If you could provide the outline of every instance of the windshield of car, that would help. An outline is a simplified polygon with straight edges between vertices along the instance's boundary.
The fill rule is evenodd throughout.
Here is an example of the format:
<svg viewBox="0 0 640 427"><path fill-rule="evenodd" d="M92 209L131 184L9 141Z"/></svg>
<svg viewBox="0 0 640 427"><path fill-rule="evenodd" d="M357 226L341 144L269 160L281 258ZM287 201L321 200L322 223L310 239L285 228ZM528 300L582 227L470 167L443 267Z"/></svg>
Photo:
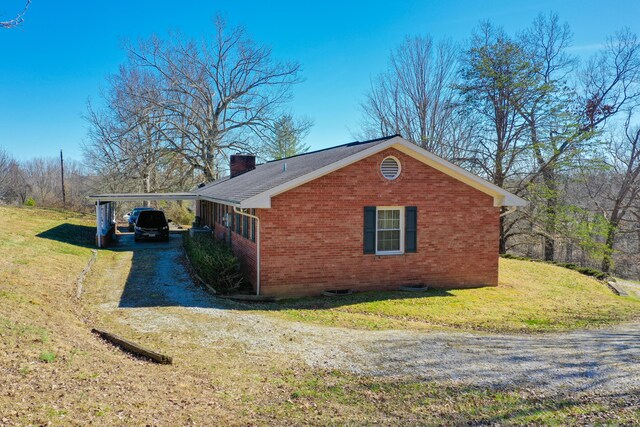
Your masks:
<svg viewBox="0 0 640 427"><path fill-rule="evenodd" d="M142 207L140 208L134 208L130 214L131 215L129 216L134 218L139 216L140 212L145 211L149 211L153 210L153 208L147 207Z"/></svg>
<svg viewBox="0 0 640 427"><path fill-rule="evenodd" d="M142 211L138 216L136 225L140 227L153 228L157 228L167 226L167 222L164 213L161 211Z"/></svg>

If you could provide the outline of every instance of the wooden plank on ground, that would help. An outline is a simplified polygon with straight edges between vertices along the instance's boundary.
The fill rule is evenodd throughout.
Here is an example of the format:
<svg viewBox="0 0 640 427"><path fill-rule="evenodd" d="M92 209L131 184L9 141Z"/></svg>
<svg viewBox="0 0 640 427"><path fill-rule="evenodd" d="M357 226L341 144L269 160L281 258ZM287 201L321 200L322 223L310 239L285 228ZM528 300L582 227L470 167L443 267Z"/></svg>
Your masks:
<svg viewBox="0 0 640 427"><path fill-rule="evenodd" d="M172 357L161 354L145 348L126 339L99 329L93 328L92 332L97 334L102 338L112 343L117 345L123 349L137 355L148 358L157 363L164 364L172 364Z"/></svg>

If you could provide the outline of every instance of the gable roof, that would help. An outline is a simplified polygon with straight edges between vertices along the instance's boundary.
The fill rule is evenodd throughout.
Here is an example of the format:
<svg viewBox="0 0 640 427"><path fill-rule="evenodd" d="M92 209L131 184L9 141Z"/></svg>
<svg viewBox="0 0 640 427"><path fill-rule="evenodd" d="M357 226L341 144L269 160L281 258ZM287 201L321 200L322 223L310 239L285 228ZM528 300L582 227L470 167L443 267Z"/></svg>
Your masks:
<svg viewBox="0 0 640 427"><path fill-rule="evenodd" d="M394 135L378 139L360 142L359 141L257 165L255 169L233 178L227 177L210 183L196 190L200 199L228 204L242 208L270 208L272 197L358 161L383 150L392 147L408 155L493 197L495 206L525 206L527 202L507 191L461 168L446 161L398 136Z"/></svg>

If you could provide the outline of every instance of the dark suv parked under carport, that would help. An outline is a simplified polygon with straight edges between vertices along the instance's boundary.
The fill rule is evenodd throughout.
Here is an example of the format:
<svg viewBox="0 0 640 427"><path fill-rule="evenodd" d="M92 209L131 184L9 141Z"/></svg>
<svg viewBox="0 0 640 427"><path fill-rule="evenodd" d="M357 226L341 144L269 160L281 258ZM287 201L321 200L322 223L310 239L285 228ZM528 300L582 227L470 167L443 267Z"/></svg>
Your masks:
<svg viewBox="0 0 640 427"><path fill-rule="evenodd" d="M128 229L130 231L134 231L135 226L139 213L146 210L155 210L154 208L148 207L137 207L132 210L132 211L127 213Z"/></svg>
<svg viewBox="0 0 640 427"><path fill-rule="evenodd" d="M142 239L148 239L169 240L169 229L168 222L163 212L159 210L146 210L140 212L137 219L134 230L135 234L135 241Z"/></svg>

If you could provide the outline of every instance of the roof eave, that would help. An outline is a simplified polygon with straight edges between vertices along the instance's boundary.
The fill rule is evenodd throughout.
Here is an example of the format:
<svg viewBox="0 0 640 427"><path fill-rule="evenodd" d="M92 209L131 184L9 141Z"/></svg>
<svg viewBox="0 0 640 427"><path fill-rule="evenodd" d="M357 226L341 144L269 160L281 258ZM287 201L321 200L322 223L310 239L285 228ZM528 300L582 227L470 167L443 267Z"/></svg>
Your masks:
<svg viewBox="0 0 640 427"><path fill-rule="evenodd" d="M202 200L226 205L233 206L240 208L242 207L241 202L234 200L225 199L207 196L201 195L199 195L199 199Z"/></svg>
<svg viewBox="0 0 640 427"><path fill-rule="evenodd" d="M271 198L282 193L349 165L388 148L393 147L454 178L493 197L495 206L500 207L504 206L513 207L527 206L529 202L467 171L400 137L396 136L374 146L302 176L244 200L240 203L242 208L271 208Z"/></svg>
<svg viewBox="0 0 640 427"><path fill-rule="evenodd" d="M508 195L503 198L501 204L495 206L514 207L524 207L529 205L529 202L521 198L510 193ZM495 197L494 199L494 206L495 204Z"/></svg>
<svg viewBox="0 0 640 427"><path fill-rule="evenodd" d="M391 146L395 141L402 140L398 135L387 140L347 157L299 177L256 195L242 201L242 207L253 208L271 208L271 198L292 189L321 177L370 156Z"/></svg>

